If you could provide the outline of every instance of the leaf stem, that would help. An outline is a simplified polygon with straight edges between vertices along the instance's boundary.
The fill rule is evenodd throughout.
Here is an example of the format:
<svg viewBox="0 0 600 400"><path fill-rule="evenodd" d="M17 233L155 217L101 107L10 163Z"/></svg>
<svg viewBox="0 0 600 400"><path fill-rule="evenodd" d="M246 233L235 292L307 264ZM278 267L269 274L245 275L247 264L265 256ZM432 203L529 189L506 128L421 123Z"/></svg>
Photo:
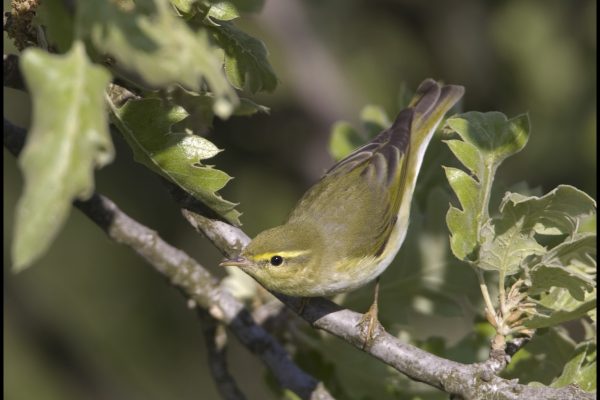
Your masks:
<svg viewBox="0 0 600 400"><path fill-rule="evenodd" d="M506 306L506 296L504 284L505 282L505 275L504 271L499 271L498 289L498 293L500 309L500 313L503 319L505 319L506 318L508 314L508 310Z"/></svg>
<svg viewBox="0 0 600 400"><path fill-rule="evenodd" d="M476 267L475 266L475 271L478 279L481 292L485 303L486 309L486 315L489 315L492 319L494 323L490 321L497 329L498 320L495 309L492 302L483 274L482 270Z"/></svg>
<svg viewBox="0 0 600 400"><path fill-rule="evenodd" d="M481 231L481 227L486 223L489 218L489 203L491 195L491 189L493 182L497 166L491 163L491 165L485 162L481 179L480 183L481 187L480 209L478 215L478 226L477 235L479 243L482 236L480 236Z"/></svg>
<svg viewBox="0 0 600 400"><path fill-rule="evenodd" d="M480 182L481 189L480 192L480 198L479 211L477 217L477 238L479 243L481 243L481 233L482 227L489 221L489 204L491 196L491 190L497 166L493 161L489 162L484 162L484 166ZM500 316L496 311L491 300L487 286L481 269L477 266L474 267L478 278L480 287L486 306L486 314L493 319L495 327L498 333L504 330L504 323L503 319L506 314L504 281L502 272L500 273L499 290Z"/></svg>

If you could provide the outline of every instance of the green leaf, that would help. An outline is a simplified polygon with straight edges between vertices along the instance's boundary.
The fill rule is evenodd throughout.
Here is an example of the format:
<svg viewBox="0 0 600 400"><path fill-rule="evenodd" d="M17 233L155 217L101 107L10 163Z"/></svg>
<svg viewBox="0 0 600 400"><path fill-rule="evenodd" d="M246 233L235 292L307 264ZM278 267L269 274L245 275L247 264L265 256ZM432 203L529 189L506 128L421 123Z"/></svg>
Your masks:
<svg viewBox="0 0 600 400"><path fill-rule="evenodd" d="M497 166L505 159L523 149L527 142L529 137L529 120L528 115L524 114L508 120L506 116L499 112L489 112L485 113L477 112L468 112L448 119L447 122L451 129L457 132L463 140L477 147L482 154L487 165L493 165Z"/></svg>
<svg viewBox="0 0 600 400"><path fill-rule="evenodd" d="M594 391L596 388L596 347L594 343L586 342L578 345L573 356L565 365L561 375L552 382L551 387L563 387L570 384L574 384L587 391Z"/></svg>
<svg viewBox="0 0 600 400"><path fill-rule="evenodd" d="M512 275L520 271L529 257L545 253L546 249L535 240L531 231L526 228L525 224L526 216L518 213L513 209L507 209L500 217L493 220L484 225L481 230L481 238L482 242L480 247L478 267L486 270L497 271L506 276Z"/></svg>
<svg viewBox="0 0 600 400"><path fill-rule="evenodd" d="M229 21L240 17L239 12L235 4L230 1L213 1L209 3L209 9L207 13L207 17L217 20L222 21Z"/></svg>
<svg viewBox="0 0 600 400"><path fill-rule="evenodd" d="M484 234L483 229L487 226L488 241L495 236L494 227L488 221L488 210L491 187L497 167L507 157L521 150L527 142L529 131L528 117L524 115L508 120L504 114L496 112L483 113L471 112L447 119L446 123L448 127L458 133L462 140L447 140L446 142L452 152L470 171L473 177L457 169L447 169L446 174L461 203L462 211L450 206L446 219L451 233L451 248L456 257L462 260L470 259L472 262L476 258L474 253L477 249ZM498 254L484 253L488 258L478 265L485 269L506 271L510 268L513 274L518 270L518 266L502 265L497 257L506 255L498 249L488 248L492 251L500 251ZM514 245L519 245L513 242L513 236L505 238L499 237L499 245L502 240L505 246L509 242ZM518 262L526 255L523 251L514 258L503 261ZM526 237L521 237L521 245L533 245L535 240L525 244ZM506 250L511 251L517 249L514 247Z"/></svg>
<svg viewBox="0 0 600 400"><path fill-rule="evenodd" d="M371 104L366 106L361 110L360 117L364 130L366 131L369 139L373 138L383 130L390 127L391 123L387 114L381 106Z"/></svg>
<svg viewBox="0 0 600 400"><path fill-rule="evenodd" d="M75 41L72 49L63 56L52 55L39 49L29 48L21 54L21 68L33 101L33 118L26 145L19 159L19 163L24 175L25 187L17 206L12 258L15 270L22 270L44 254L66 219L74 199L87 199L94 192L93 170L112 161L114 154L104 107L104 91L110 79L106 70L89 62L83 44Z"/></svg>
<svg viewBox="0 0 600 400"><path fill-rule="evenodd" d="M446 222L450 231L450 241L452 251L457 258L464 260L473 258L473 253L477 246L477 205L479 200L480 186L473 178L460 169L444 167L447 179L457 196L463 210L459 210L451 205L446 216Z"/></svg>
<svg viewBox="0 0 600 400"><path fill-rule="evenodd" d="M494 219L483 227L481 233L482 242L480 250L480 267L484 269L501 271L508 275L518 272L528 257L545 254L546 249L536 241L535 234L574 234L581 218L595 212L596 202L583 192L571 186L561 185L542 197L532 196L526 196L516 193L507 193L500 206L500 216ZM548 260L559 255L551 253Z"/></svg>
<svg viewBox="0 0 600 400"><path fill-rule="evenodd" d="M348 155L355 149L364 144L366 141L350 124L344 121L340 121L335 123L332 129L329 145L329 151L335 161L339 161Z"/></svg>
<svg viewBox="0 0 600 400"><path fill-rule="evenodd" d="M597 364L595 359L594 362L586 365L585 367L581 368L580 372L575 382L581 389L589 392L596 391L597 385Z"/></svg>
<svg viewBox="0 0 600 400"><path fill-rule="evenodd" d="M585 295L584 288L592 291L593 283L573 273L567 269L556 266L549 266L543 265L531 273L532 287L528 292L532 295L547 291L552 287L557 287L566 288L572 297L579 301L583 301Z"/></svg>
<svg viewBox="0 0 600 400"><path fill-rule="evenodd" d="M543 255L539 261L532 267L530 272L531 286L528 291L529 295L535 295L547 291L553 287L559 287L566 288L575 299L580 301L584 301L584 291L592 291L596 284L596 234L586 234L559 244Z"/></svg>
<svg viewBox="0 0 600 400"><path fill-rule="evenodd" d="M533 264L529 276L531 280L531 287L528 291L529 301L537 305L532 316L523 325L534 328L551 326L582 317L587 314L595 315L596 287L596 235L592 233L584 233L566 237L565 241L557 245ZM539 295L539 301L531 297Z"/></svg>
<svg viewBox="0 0 600 400"><path fill-rule="evenodd" d="M455 156L463 165L469 169L471 173L478 177L482 177L484 166L482 157L477 148L477 147L467 142L460 140L446 140L445 142Z"/></svg>
<svg viewBox="0 0 600 400"><path fill-rule="evenodd" d="M255 93L259 91L265 91L272 92L276 87L278 82L275 74L267 58L268 54L267 50L263 42L251 36L240 30L229 22L222 22L217 26L207 27L212 32L215 43L223 49L225 58L225 71L228 78L232 85L239 89L243 89L247 88L250 92Z"/></svg>
<svg viewBox="0 0 600 400"><path fill-rule="evenodd" d="M238 102L237 95L224 76L219 51L210 45L206 32L202 31L195 33L187 26L183 20L175 16L166 0L139 0L134 3L109 1L95 2L81 2L78 6L78 27L82 33L88 37L99 51L111 56L115 60L114 69L121 72L128 78L152 88L164 88L178 84L199 93L205 83L214 96L213 112L222 118L227 118L232 114Z"/></svg>
<svg viewBox="0 0 600 400"><path fill-rule="evenodd" d="M543 295L540 301L530 299L538 304L535 314L523 324L530 328L540 328L554 326L564 322L576 319L581 317L596 307L596 292L595 288L591 293L585 293L584 300L580 302L571 296L568 290L554 286L547 295Z"/></svg>
<svg viewBox="0 0 600 400"><path fill-rule="evenodd" d="M509 207L514 209L516 213L526 216L525 229L530 229L539 234L573 234L583 218L596 212L596 202L584 192L574 187L567 185L560 185L542 197L526 196L516 193L507 193L500 206L501 211Z"/></svg>
<svg viewBox="0 0 600 400"><path fill-rule="evenodd" d="M585 347L581 347L576 349L576 353L573 358L566 363L562 373L557 379L555 379L551 385L553 387L563 387L573 382L578 374L586 355L587 345Z"/></svg>
<svg viewBox="0 0 600 400"><path fill-rule="evenodd" d="M236 204L226 201L216 192L224 187L231 178L225 172L215 169L211 166L202 164L202 161L213 157L221 151L209 141L197 135L171 132L171 126L181 121L189 115L181 106L168 106L159 99L148 99L129 101L119 109L113 108L115 123L133 149L136 160L179 186L232 224L240 225L239 217L240 213L234 208Z"/></svg>

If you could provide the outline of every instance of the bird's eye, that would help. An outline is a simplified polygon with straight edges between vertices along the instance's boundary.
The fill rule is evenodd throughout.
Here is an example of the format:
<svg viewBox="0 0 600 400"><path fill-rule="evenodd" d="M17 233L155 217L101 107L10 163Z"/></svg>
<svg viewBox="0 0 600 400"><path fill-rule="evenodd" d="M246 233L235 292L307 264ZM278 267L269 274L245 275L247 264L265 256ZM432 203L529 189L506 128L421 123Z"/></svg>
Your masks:
<svg viewBox="0 0 600 400"><path fill-rule="evenodd" d="M278 266L282 264L283 263L283 259L281 256L275 255L277 256L273 256L270 260L271 265L276 266Z"/></svg>

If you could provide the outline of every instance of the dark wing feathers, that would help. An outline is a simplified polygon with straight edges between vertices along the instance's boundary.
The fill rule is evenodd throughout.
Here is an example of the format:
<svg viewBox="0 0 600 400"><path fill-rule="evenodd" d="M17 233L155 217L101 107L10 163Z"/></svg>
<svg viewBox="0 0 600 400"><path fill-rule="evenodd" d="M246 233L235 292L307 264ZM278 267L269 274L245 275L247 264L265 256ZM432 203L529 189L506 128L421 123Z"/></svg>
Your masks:
<svg viewBox="0 0 600 400"><path fill-rule="evenodd" d="M395 146L385 146L378 152L383 156L387 163L387 171L396 171L398 170L401 154L401 149ZM387 185L391 185L395 174L389 173L387 176Z"/></svg>
<svg viewBox="0 0 600 400"><path fill-rule="evenodd" d="M386 144L392 145L399 149L402 153L406 152L410 142L411 127L414 116L414 109L409 108L400 112L396 119L390 128L383 132L388 134L389 137Z"/></svg>
<svg viewBox="0 0 600 400"><path fill-rule="evenodd" d="M410 141L411 128L414 111L411 107L404 110L400 113L391 127L383 131L367 144L357 149L352 153L332 167L325 175L332 175L358 167L361 164L365 164L364 169L360 175L366 176L372 174L377 181L387 185L391 185L397 175L400 159L407 151Z"/></svg>

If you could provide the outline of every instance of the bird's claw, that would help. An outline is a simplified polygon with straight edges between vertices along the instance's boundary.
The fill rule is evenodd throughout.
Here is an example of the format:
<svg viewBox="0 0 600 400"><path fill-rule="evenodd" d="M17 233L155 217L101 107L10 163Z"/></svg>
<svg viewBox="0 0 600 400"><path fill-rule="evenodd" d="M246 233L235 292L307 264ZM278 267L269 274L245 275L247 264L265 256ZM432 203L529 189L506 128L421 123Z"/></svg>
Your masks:
<svg viewBox="0 0 600 400"><path fill-rule="evenodd" d="M374 340L379 334L379 333L383 328L377 317L378 313L378 307L377 303L373 303L367 312L363 315L361 319L357 325L360 329L362 338L363 338L362 349L364 350L368 348L372 345Z"/></svg>

